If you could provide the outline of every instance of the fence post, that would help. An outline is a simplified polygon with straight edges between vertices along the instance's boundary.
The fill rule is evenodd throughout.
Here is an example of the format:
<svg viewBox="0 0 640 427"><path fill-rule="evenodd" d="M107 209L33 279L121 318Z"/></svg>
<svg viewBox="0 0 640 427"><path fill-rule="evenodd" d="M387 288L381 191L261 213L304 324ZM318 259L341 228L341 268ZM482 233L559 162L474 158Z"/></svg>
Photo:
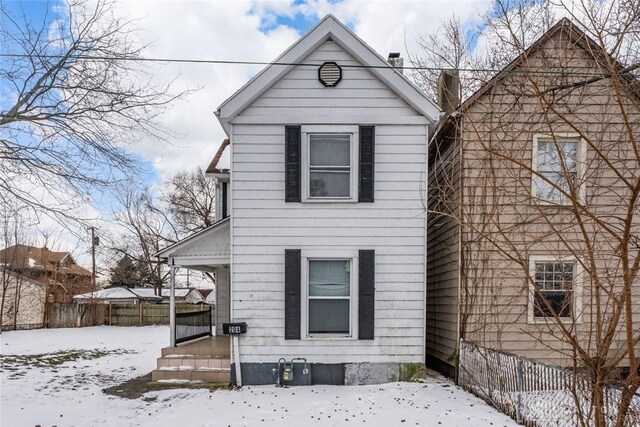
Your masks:
<svg viewBox="0 0 640 427"><path fill-rule="evenodd" d="M463 376L464 364L463 341L461 338L460 342L458 354L458 385L462 387L463 385Z"/></svg>
<svg viewBox="0 0 640 427"><path fill-rule="evenodd" d="M143 311L142 304L140 304L138 305L139 309L139 326L142 326L143 324Z"/></svg>
<svg viewBox="0 0 640 427"><path fill-rule="evenodd" d="M209 328L209 334L211 337L212 333L212 313L211 306L209 306L208 308L209 316L208 314Z"/></svg>
<svg viewBox="0 0 640 427"><path fill-rule="evenodd" d="M516 420L518 423L522 423L521 404L521 397L523 389L523 374L522 357L518 356L516 360L516 388L517 392L516 411Z"/></svg>

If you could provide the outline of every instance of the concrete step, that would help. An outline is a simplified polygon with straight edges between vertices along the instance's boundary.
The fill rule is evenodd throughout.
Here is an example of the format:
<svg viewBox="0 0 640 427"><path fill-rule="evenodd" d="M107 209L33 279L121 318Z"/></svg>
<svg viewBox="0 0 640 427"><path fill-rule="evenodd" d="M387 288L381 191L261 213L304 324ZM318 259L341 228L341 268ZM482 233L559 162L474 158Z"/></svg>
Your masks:
<svg viewBox="0 0 640 427"><path fill-rule="evenodd" d="M157 359L157 368L188 366L195 369L202 368L230 368L230 359L223 357L206 357L186 355L169 355Z"/></svg>
<svg viewBox="0 0 640 427"><path fill-rule="evenodd" d="M230 382L230 368L202 368L196 369L186 366L184 367L165 367L157 369L152 372L152 381L160 381L165 382L176 381L208 383L213 383L217 384Z"/></svg>
<svg viewBox="0 0 640 427"><path fill-rule="evenodd" d="M194 356L207 357L230 358L230 349L228 345L222 346L202 345L200 346L194 345L189 346L167 347L161 349L161 354L164 358L166 356L177 355Z"/></svg>

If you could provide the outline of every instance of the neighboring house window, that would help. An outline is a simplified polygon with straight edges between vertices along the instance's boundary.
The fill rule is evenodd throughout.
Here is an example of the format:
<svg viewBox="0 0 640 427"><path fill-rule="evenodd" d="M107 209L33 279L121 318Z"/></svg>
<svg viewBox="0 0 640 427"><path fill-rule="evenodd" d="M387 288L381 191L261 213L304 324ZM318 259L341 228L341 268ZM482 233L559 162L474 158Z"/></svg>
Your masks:
<svg viewBox="0 0 640 427"><path fill-rule="evenodd" d="M532 193L537 200L557 204L567 203L568 199L564 193L570 194L573 187L580 186L580 165L582 158L581 152L582 146L579 138L570 137L554 138L537 135L534 139L533 156L533 168L538 174L533 176ZM578 188L578 194L581 198L584 188Z"/></svg>
<svg viewBox="0 0 640 427"><path fill-rule="evenodd" d="M578 281L578 263L574 260L551 260L536 257L530 260L530 269L534 284L531 288L531 297L530 320L550 318L556 316L562 318L579 320L581 308L580 299L580 287Z"/></svg>
<svg viewBox="0 0 640 427"><path fill-rule="evenodd" d="M307 329L308 335L328 334L351 336L352 303L352 271L353 263L351 259L308 259L308 282L307 295L308 299L307 312Z"/></svg>

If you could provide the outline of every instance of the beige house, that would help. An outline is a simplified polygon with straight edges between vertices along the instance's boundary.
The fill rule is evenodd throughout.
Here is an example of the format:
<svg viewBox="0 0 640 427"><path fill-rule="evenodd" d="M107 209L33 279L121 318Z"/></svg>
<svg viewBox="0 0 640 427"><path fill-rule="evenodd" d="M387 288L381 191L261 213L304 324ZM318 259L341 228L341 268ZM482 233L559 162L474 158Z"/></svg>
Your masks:
<svg viewBox="0 0 640 427"><path fill-rule="evenodd" d="M576 359L578 365L601 349L608 360L617 360L624 367L629 356L625 334L638 335L638 276L633 264L638 262L640 159L640 100L637 81L585 34L566 19L559 22L502 71L459 106L455 72L441 77L440 103L446 114L439 124L429 146L429 171L426 339L427 363L455 376L460 338L480 345L568 367Z"/></svg>

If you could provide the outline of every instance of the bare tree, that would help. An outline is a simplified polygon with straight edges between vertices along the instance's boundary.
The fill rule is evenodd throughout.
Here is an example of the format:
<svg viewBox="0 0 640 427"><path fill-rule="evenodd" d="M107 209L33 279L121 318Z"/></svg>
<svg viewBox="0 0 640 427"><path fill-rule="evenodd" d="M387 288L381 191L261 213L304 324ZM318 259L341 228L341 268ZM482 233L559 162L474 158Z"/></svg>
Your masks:
<svg viewBox="0 0 640 427"><path fill-rule="evenodd" d="M459 17L454 15L444 20L435 32L420 36L417 41L418 47L418 53L409 53L409 61L416 69L411 72L410 76L418 86L433 99L437 99L437 84L441 69L460 70L465 70L461 78L461 94L467 95L475 90L482 81L483 74L479 72L481 59L479 55L474 55L472 47L471 32L466 31L464 24Z"/></svg>
<svg viewBox="0 0 640 427"><path fill-rule="evenodd" d="M165 107L186 93L171 94L170 83L163 85L140 61L145 46L137 46L134 21L115 16L113 2L106 0L69 0L58 14L48 11L40 23L35 23L24 14L14 13L20 8L14 3L0 3L0 36L3 49L3 65L0 69L4 100L12 100L3 106L0 115L0 203L16 202L60 219L82 219L70 209L78 195L88 196L93 189L110 187L115 181L135 172L136 163L126 150L127 146L143 136L163 139L170 134L157 120ZM72 195L62 201L60 194Z"/></svg>
<svg viewBox="0 0 640 427"><path fill-rule="evenodd" d="M201 230L213 224L215 220L215 184L205 177L204 172L199 168L192 171L184 171L178 173L162 184L163 189L158 197L154 197L150 189L139 190L131 189L121 194L119 211L115 212L116 223L120 226L123 232L112 238L111 249L120 256L126 256L135 261L136 268L140 270L143 282L152 285L159 291L168 279L168 271L152 255L168 245L190 234ZM202 275L208 280L215 283L214 277L206 272Z"/></svg>
<svg viewBox="0 0 640 427"><path fill-rule="evenodd" d="M178 173L168 180L164 185L165 190L161 197L168 209L177 227L183 235L196 232L213 224L215 220L215 198L216 190L214 180L207 179L202 169L198 168L192 171L186 171Z"/></svg>
<svg viewBox="0 0 640 427"><path fill-rule="evenodd" d="M116 214L115 222L124 232L116 236L111 244L112 250L121 255L127 256L136 261L142 273L142 284L153 286L159 296L162 288L168 278L169 272L153 255L165 246L178 240L179 236L178 230L172 223L168 214L165 210L158 208L149 190L145 189L140 191L136 190L129 190L120 195L122 210Z"/></svg>
<svg viewBox="0 0 640 427"><path fill-rule="evenodd" d="M633 75L640 63L640 3L627 1L583 2L579 6L562 2L499 2L487 20L482 35L520 58L513 68L498 74L484 90L474 95L448 122L450 128L441 127L431 164L429 216L433 225L451 220L457 224L460 232L462 291L459 296L462 337L488 347L513 351L508 341L525 343L574 369L576 378L586 378L587 390L572 389L580 425L626 425L631 400L640 386L638 373L640 333L638 292L640 261L640 102L638 79ZM570 17L580 28L563 21L533 49L528 48L551 24L554 15ZM605 391L612 382L620 391L618 399L606 401ZM534 262L538 255L558 262ZM453 153L460 153L459 164L452 164ZM536 23L532 16L544 17Z"/></svg>

